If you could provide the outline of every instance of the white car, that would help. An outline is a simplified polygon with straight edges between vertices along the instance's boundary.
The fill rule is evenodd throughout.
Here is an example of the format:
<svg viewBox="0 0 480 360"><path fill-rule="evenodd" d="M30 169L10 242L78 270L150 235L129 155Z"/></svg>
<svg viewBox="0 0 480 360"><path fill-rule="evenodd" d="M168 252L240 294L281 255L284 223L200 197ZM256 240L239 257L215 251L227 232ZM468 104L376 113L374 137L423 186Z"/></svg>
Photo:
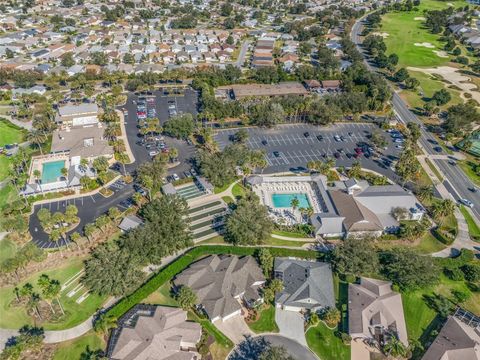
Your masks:
<svg viewBox="0 0 480 360"><path fill-rule="evenodd" d="M154 156L158 155L158 151L150 151L149 154L150 157L154 157Z"/></svg>
<svg viewBox="0 0 480 360"><path fill-rule="evenodd" d="M462 199L458 200L464 205L469 207L472 208L474 207L474 204L470 201L467 199Z"/></svg>
<svg viewBox="0 0 480 360"><path fill-rule="evenodd" d="M176 181L180 180L179 176L175 173L173 174L172 175L172 176L174 180L175 181Z"/></svg>

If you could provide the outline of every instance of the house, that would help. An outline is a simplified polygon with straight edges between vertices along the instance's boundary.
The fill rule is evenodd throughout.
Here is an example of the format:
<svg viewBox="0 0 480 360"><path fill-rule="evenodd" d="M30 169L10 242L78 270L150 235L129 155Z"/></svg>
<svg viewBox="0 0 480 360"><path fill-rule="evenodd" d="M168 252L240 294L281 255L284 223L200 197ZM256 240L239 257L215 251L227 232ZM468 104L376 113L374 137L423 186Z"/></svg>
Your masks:
<svg viewBox="0 0 480 360"><path fill-rule="evenodd" d="M70 127L55 130L52 137L51 153L68 153L70 158L85 159L90 161L98 157L103 156L109 159L113 159L114 149L108 144L108 140L103 137L104 129L99 122L97 125L89 125ZM75 161L71 162L79 162L79 160Z"/></svg>
<svg viewBox="0 0 480 360"><path fill-rule="evenodd" d="M474 317L476 321L471 323L463 322L460 317L454 316L449 316L446 322L439 333L422 358L422 360L446 360L450 359L473 360L478 360L480 357L480 318Z"/></svg>
<svg viewBox="0 0 480 360"><path fill-rule="evenodd" d="M247 306L251 307L263 302L260 291L261 287L265 282L265 278L255 259L250 256L239 257L235 256L219 255L211 255L194 263L188 268L174 278L174 287L186 286L190 287L195 293L199 303L204 311L212 322L219 321L224 321L235 316L241 315L242 306L239 302L243 302Z"/></svg>
<svg viewBox="0 0 480 360"><path fill-rule="evenodd" d="M201 359L196 350L196 345L201 337L202 329L200 324L187 320L187 313L181 309L170 307L139 304L135 306L119 319L119 326L113 330L108 343L107 352L107 358L114 360L140 360L144 359L167 360L173 359L184 360L192 360Z"/></svg>
<svg viewBox="0 0 480 360"><path fill-rule="evenodd" d="M62 107L58 108L58 113L55 120L57 124L64 126L76 126L92 124L98 124L98 106L94 103L85 103L87 104L73 105L69 105Z"/></svg>
<svg viewBox="0 0 480 360"><path fill-rule="evenodd" d="M393 291L391 287L391 282L380 280L362 277L359 284L349 284L348 291L348 309L349 333L352 338L360 338L373 339L379 343L387 342L389 337L394 336L400 340L406 346L408 346L408 339L401 296L399 293Z"/></svg>
<svg viewBox="0 0 480 360"><path fill-rule="evenodd" d="M308 93L304 86L299 82L281 82L277 84L235 84L227 86L218 87L215 92L222 92L227 91L231 96L231 98L236 100L248 97L261 97L266 96L270 97L281 96L293 96L291 95L303 96Z"/></svg>
<svg viewBox="0 0 480 360"><path fill-rule="evenodd" d="M274 277L282 281L283 285L283 290L276 294L275 301L277 307L285 310L298 312L307 310L316 311L326 308L335 307L335 301L332 272L329 263L298 260L287 258L275 258L274 269Z"/></svg>

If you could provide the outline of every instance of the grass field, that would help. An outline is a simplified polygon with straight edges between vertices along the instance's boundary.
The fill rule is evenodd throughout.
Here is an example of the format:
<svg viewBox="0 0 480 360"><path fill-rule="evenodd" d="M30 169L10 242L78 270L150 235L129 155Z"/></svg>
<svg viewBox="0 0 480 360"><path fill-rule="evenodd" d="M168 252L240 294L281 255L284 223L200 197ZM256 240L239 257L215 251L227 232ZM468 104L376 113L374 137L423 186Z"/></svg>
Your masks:
<svg viewBox="0 0 480 360"><path fill-rule="evenodd" d="M475 164L475 160L464 160L460 161L457 161L457 164L461 167L464 172L470 179L470 180L478 186L480 186L480 176L475 172L474 168ZM477 163L478 165L478 160Z"/></svg>
<svg viewBox="0 0 480 360"><path fill-rule="evenodd" d="M164 305L168 306L177 307L179 306L177 301L171 296L170 292L171 288L171 283L167 283L163 285L143 301L146 303L151 304Z"/></svg>
<svg viewBox="0 0 480 360"><path fill-rule="evenodd" d="M274 230L273 232L272 230L272 234L288 237L295 238L306 238L308 237L304 234L295 232L283 231L278 230Z"/></svg>
<svg viewBox="0 0 480 360"><path fill-rule="evenodd" d="M5 238L0 241L0 264L7 259L11 257L15 254L16 248L16 244L10 240Z"/></svg>
<svg viewBox="0 0 480 360"><path fill-rule="evenodd" d="M61 292L60 300L65 310L66 314L59 322L48 322L37 324L42 326L47 330L57 330L69 328L79 324L90 316L103 304L106 299L97 295L91 294L80 304L75 301L87 290L83 289L68 297L69 292L75 287L79 285L78 280ZM24 308L11 305L15 298L14 287L4 287L0 289L0 311L2 315L0 318L0 328L19 328L26 324L33 324L33 319L29 316ZM69 279L83 268L83 264L82 259L76 259L72 260L60 267L40 272L34 274L18 285L19 288L28 282L33 285L35 292L42 294L37 284L38 279L41 274L46 274L52 278L60 281L62 285Z"/></svg>
<svg viewBox="0 0 480 360"><path fill-rule="evenodd" d="M279 331L278 327L275 321L275 307L271 305L263 305L260 311L260 316L256 322L247 323L251 330L256 333L260 333L271 332L278 333Z"/></svg>
<svg viewBox="0 0 480 360"><path fill-rule="evenodd" d="M343 343L340 338L334 335L334 331L329 329L321 322L320 324L309 329L306 334L306 338L309 348L323 360L349 360L351 355L351 348Z"/></svg>
<svg viewBox="0 0 480 360"><path fill-rule="evenodd" d="M5 144L19 143L23 142L26 134L26 131L12 124L6 120L0 118L0 147L7 145Z"/></svg>
<svg viewBox="0 0 480 360"><path fill-rule="evenodd" d="M73 340L60 343L53 356L53 360L80 360L82 357L82 353L86 351L87 347L93 351L101 349L104 349L106 345L103 339L96 334L92 330L84 335L78 338Z"/></svg>
<svg viewBox="0 0 480 360"><path fill-rule="evenodd" d="M480 242L480 228L477 224L472 216L463 205L462 207L461 205L460 209L467 223L468 229L469 234L472 240L479 242Z"/></svg>
<svg viewBox="0 0 480 360"><path fill-rule="evenodd" d="M17 127L6 120L0 119L0 147L7 145L5 144L19 143L23 142L27 131ZM4 155L0 155L0 181L4 180L7 176L11 160Z"/></svg>
<svg viewBox="0 0 480 360"><path fill-rule="evenodd" d="M447 2L432 0L422 0L420 5L417 11L405 12L390 12L383 17L381 31L390 34L385 39L388 54L395 53L399 56L399 67L413 66L414 67L432 67L444 65L449 62L450 58L444 58L436 55L432 50L443 50L443 45L438 39L440 34L431 34L428 30L424 28L423 21L417 19L424 16L423 11L427 10L442 9L448 7ZM450 1L455 7L468 5L466 1ZM429 48L421 46L415 46L415 43L431 43L436 48Z"/></svg>

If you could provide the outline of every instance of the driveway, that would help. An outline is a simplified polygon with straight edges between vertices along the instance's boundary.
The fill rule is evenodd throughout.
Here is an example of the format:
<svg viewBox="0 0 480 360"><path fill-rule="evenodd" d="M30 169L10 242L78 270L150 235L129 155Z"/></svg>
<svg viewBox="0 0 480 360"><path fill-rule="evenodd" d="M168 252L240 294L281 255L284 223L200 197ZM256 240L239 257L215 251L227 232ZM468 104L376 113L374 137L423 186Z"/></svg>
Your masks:
<svg viewBox="0 0 480 360"><path fill-rule="evenodd" d="M241 315L237 315L225 321L216 321L214 324L217 328L229 338L236 344L238 344L244 341L246 337L255 335L250 329Z"/></svg>
<svg viewBox="0 0 480 360"><path fill-rule="evenodd" d="M292 339L301 344L307 346L304 329L304 321L303 316L299 313L291 311L287 311L277 307L275 310L275 320L279 328L279 333L287 338Z"/></svg>

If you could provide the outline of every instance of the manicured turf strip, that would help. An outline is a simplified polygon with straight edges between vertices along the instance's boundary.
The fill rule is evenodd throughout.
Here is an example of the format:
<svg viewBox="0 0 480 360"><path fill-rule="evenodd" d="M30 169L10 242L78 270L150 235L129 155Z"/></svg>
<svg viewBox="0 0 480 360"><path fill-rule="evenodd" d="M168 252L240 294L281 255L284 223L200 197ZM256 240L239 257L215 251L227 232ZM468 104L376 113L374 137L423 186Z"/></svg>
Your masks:
<svg viewBox="0 0 480 360"><path fill-rule="evenodd" d="M190 220L192 222L200 219L205 218L209 216L221 213L225 211L226 209L222 207L222 208L217 209L204 213L191 217Z"/></svg>
<svg viewBox="0 0 480 360"><path fill-rule="evenodd" d="M189 209L188 213L191 214L195 213L196 212L210 208L215 206L221 204L221 201L213 201L215 202L208 203L206 204L195 208Z"/></svg>

